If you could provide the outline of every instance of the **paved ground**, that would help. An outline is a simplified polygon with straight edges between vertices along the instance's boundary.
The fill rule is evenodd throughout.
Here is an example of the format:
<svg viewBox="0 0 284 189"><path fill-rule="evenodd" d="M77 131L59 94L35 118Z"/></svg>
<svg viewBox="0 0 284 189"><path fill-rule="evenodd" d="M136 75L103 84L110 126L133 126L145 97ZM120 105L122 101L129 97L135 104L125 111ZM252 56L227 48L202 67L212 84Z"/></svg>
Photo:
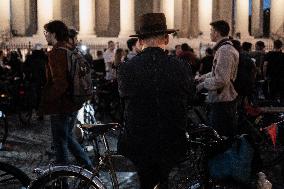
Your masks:
<svg viewBox="0 0 284 189"><path fill-rule="evenodd" d="M45 153L47 149L49 150L51 145L50 124L50 120L48 116L45 117L43 121L38 121L34 116L33 118L31 126L28 127L20 126L16 117L10 116L8 118L10 127L9 128L9 135L7 141L8 151L0 151L0 161L7 162L21 169L33 179L37 178L33 172L34 168L48 165L51 160ZM137 180L137 175L133 167L127 160L118 158L115 164L117 165L118 176L121 188L124 189L138 189L139 187ZM268 170L264 170L273 185L273 189L283 189L284 187L283 181L280 176L281 169L279 165ZM109 178L106 172L101 172L101 180L110 188ZM112 133L110 142L112 150L115 150L116 138Z"/></svg>
<svg viewBox="0 0 284 189"><path fill-rule="evenodd" d="M7 139L7 151L0 151L0 161L7 162L19 168L23 171L34 180L36 178L36 174L33 173L33 170L38 167L46 166L53 160L51 156L46 155L46 150L50 150L51 143L50 126L50 120L48 116L45 117L43 121L38 121L34 118L33 118L31 126L27 127L20 126L16 117L12 116L8 117L9 123L9 135ZM115 165L117 165L117 171L118 178L121 188L138 188L138 179L135 170L129 161L121 158L116 158ZM107 188L111 188L109 176L107 172L100 172L100 178L105 184ZM115 149L115 144L116 142L115 137L111 137L110 145L113 151Z"/></svg>

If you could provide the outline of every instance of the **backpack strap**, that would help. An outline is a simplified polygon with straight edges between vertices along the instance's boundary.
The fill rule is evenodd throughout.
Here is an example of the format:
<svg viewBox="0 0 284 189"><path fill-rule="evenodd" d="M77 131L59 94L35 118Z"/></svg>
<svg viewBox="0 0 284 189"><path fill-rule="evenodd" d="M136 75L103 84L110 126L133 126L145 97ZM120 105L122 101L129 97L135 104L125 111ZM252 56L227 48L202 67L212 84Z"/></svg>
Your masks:
<svg viewBox="0 0 284 189"><path fill-rule="evenodd" d="M224 45L229 45L233 46L233 45L230 39L224 39L220 41L213 49L215 52L221 47Z"/></svg>
<svg viewBox="0 0 284 189"><path fill-rule="evenodd" d="M67 67L68 65L68 72L70 73L70 77L74 75L75 70L72 70L73 64L72 66L72 62L73 56L72 58L73 51L65 47L58 47L58 49L62 49L66 51L67 60L68 64Z"/></svg>

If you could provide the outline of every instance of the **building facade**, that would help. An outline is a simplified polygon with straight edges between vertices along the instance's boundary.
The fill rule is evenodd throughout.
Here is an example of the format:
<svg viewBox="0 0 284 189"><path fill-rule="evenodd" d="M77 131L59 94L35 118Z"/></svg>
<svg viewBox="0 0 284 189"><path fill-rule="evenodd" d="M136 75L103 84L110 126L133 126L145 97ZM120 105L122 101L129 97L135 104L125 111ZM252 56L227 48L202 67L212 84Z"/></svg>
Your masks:
<svg viewBox="0 0 284 189"><path fill-rule="evenodd" d="M215 20L222 19L227 21L231 27L231 35L243 39L254 37L262 37L263 33L263 0L252 0L251 7L252 12L251 17L251 34L249 34L249 0L0 0L0 30L3 39L4 34L10 33L14 37L31 38L43 38L43 25L51 20L58 19L62 20L69 26L76 28L83 39L106 37L125 38L134 33L137 28L137 20L139 15L150 12L164 12L167 18L167 22L168 28L178 28L180 32L176 33L179 38L209 40L210 27L209 23ZM271 36L284 36L284 11L281 10L284 6L284 0L271 0L270 21L270 32Z"/></svg>

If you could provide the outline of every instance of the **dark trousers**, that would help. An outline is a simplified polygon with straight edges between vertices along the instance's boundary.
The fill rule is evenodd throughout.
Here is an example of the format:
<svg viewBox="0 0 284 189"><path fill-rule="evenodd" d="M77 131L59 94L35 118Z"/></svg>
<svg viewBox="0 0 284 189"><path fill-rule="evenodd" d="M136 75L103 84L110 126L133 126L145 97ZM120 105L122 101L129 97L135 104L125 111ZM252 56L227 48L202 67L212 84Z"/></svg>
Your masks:
<svg viewBox="0 0 284 189"><path fill-rule="evenodd" d="M237 131L237 102L235 99L234 101L226 102L219 102L210 104L209 122L210 126L214 128L218 133L219 135L224 136L231 137L235 136L238 132Z"/></svg>

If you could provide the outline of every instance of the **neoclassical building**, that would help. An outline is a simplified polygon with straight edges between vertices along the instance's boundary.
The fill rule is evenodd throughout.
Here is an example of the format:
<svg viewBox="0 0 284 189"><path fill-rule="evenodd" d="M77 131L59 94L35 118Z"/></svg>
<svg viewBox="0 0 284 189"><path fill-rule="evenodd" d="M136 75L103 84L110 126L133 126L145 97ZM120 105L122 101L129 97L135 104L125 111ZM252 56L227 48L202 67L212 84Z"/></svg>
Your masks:
<svg viewBox="0 0 284 189"><path fill-rule="evenodd" d="M43 39L43 25L49 21L55 19L59 19L64 21L69 26L75 27L79 32L82 39L90 42L94 39L107 38L126 39L129 35L134 33L137 26L136 21L139 15L149 12L164 12L167 18L167 22L168 28L178 28L180 32L176 33L179 38L192 39L209 40L210 22L215 20L222 19L227 20L231 27L231 35L244 39L256 37L261 37L263 33L263 0L252 0L251 7L252 12L251 19L251 36L249 33L249 0L0 0L0 31L3 37L5 32L17 36L14 42L19 41L36 39L38 40ZM283 9L284 5L284 0L271 0L270 19L270 34L273 36L284 36L284 13Z"/></svg>

